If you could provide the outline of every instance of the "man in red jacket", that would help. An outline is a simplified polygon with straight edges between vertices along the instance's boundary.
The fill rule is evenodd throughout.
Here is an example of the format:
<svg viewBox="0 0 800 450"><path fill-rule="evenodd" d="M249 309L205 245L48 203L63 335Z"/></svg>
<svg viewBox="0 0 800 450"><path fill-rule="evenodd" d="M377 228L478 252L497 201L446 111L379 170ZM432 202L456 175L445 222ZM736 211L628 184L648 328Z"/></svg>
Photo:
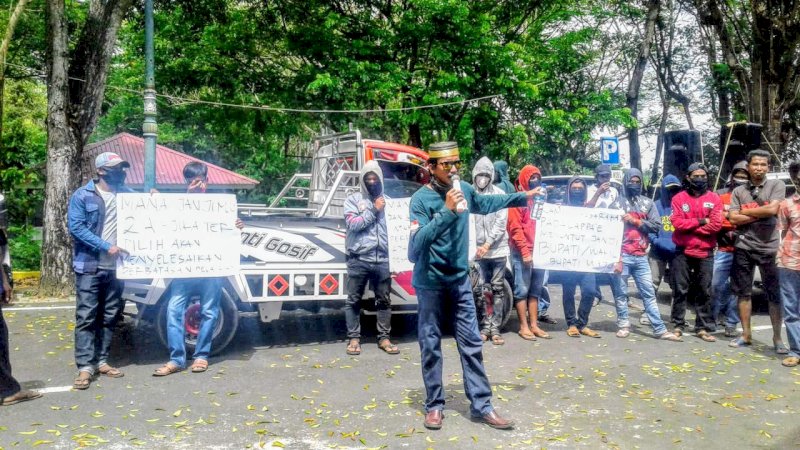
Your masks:
<svg viewBox="0 0 800 450"><path fill-rule="evenodd" d="M691 294L697 301L695 326L698 337L707 342L713 342L717 339L711 334L716 328L711 309L711 289L713 270L713 256L717 235L722 225L722 205L719 195L708 190L708 172L702 163L693 163L688 168L686 178L687 189L677 194L672 201L672 224L675 229L673 237L677 252L673 264L676 289L673 295L671 319L675 327L674 334L681 336L686 326L685 318L687 298Z"/></svg>

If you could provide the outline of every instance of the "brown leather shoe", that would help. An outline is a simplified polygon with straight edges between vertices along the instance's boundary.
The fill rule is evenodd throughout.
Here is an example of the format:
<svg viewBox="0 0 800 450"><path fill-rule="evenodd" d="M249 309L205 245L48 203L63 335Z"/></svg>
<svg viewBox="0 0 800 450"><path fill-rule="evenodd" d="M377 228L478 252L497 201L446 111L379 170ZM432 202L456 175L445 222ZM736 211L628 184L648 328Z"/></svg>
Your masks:
<svg viewBox="0 0 800 450"><path fill-rule="evenodd" d="M493 409L491 412L482 416L472 418L475 420L486 424L493 428L498 429L510 429L514 427L514 422L503 418Z"/></svg>
<svg viewBox="0 0 800 450"><path fill-rule="evenodd" d="M426 413L424 422L424 426L429 429L437 430L442 428L443 414L442 410L432 410Z"/></svg>

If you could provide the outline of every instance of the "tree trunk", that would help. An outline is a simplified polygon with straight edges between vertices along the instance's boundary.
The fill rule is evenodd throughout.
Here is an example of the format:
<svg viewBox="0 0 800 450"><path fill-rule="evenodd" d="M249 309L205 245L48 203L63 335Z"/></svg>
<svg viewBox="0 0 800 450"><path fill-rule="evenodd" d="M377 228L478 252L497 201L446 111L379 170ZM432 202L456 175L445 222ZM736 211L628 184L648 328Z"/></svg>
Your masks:
<svg viewBox="0 0 800 450"><path fill-rule="evenodd" d="M9 45L20 17L25 7L30 0L19 0L9 19L6 29L5 35L0 46L0 152L4 148L2 136L3 132L4 95L5 75L5 65L7 57Z"/></svg>
<svg viewBox="0 0 800 450"><path fill-rule="evenodd" d="M658 17L660 5L660 0L647 0L647 11L644 32L638 55L628 87L626 95L626 106L631 110L631 116L638 121L638 102L641 85L654 37L656 21ZM638 124L628 128L628 135L631 167L641 169L641 153L639 145L638 132Z"/></svg>
<svg viewBox="0 0 800 450"><path fill-rule="evenodd" d="M422 148L421 129L418 123L413 123L409 125L409 135L408 139L409 141L409 145L418 148Z"/></svg>
<svg viewBox="0 0 800 450"><path fill-rule="evenodd" d="M47 46L47 74L48 98L46 179L40 291L44 295L62 295L73 291L74 274L71 267L72 251L66 216L69 198L80 182L80 161L83 149L99 118L104 95L106 76L122 17L131 6L132 0L92 0L87 17L75 46L70 51L70 39L64 0L46 0Z"/></svg>

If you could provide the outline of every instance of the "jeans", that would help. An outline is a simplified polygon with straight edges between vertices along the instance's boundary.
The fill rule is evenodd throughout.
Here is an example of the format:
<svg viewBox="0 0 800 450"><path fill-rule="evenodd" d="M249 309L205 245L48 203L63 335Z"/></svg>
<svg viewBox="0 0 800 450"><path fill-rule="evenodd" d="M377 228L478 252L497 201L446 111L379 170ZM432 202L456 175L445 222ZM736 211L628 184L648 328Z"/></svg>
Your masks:
<svg viewBox="0 0 800 450"><path fill-rule="evenodd" d="M12 375L9 350L10 349L8 328L2 313L2 306L0 306L0 401L4 398L18 393L21 389L20 385ZM2 298L3 292L2 286L0 284L0 298ZM3 270L1 266L0 270Z"/></svg>
<svg viewBox="0 0 800 450"><path fill-rule="evenodd" d="M188 301L193 293L198 294L202 320L198 332L193 358L208 361L211 349L213 334L220 311L219 304L223 278L197 278L193 279L177 279L170 284L171 294L168 305L167 324L167 337L170 354L170 361L182 369L186 365L185 334L185 315Z"/></svg>
<svg viewBox="0 0 800 450"><path fill-rule="evenodd" d="M633 278L643 302L645 312L653 329L655 335L659 336L666 332L666 326L661 318L657 303L656 294L652 281L652 274L647 256L623 255L622 259L623 267ZM621 328L629 328L630 324L628 316L628 300L626 295L616 295L627 291L627 283L622 275L617 275L612 278L612 282L618 285L615 295L615 301L617 316L617 325Z"/></svg>
<svg viewBox="0 0 800 450"><path fill-rule="evenodd" d="M678 328L685 328L687 324L685 320L686 307L690 292L692 289L692 296L696 301L696 316L695 327L697 331L705 330L713 333L717 328L712 316L711 301L711 287L713 272L713 257L697 258L688 256L680 252L673 260L673 268L675 275L676 290L673 294L673 301L671 315L672 323Z"/></svg>
<svg viewBox="0 0 800 450"><path fill-rule="evenodd" d="M713 273L712 280L712 314L715 319L721 314L726 317L726 327L735 327L739 322L737 297L732 294L730 283L730 277L733 260L733 252L729 252L717 251L714 257Z"/></svg>
<svg viewBox="0 0 800 450"><path fill-rule="evenodd" d="M675 291L674 280L674 274L672 268L672 258L668 260L660 259L649 255L648 260L652 276L652 279L655 291L658 292L660 286L663 281L666 281L673 293Z"/></svg>
<svg viewBox="0 0 800 450"><path fill-rule="evenodd" d="M379 264L363 262L351 256L347 263L348 272L347 287L348 296L345 306L345 315L347 327L347 338L352 339L360 339L361 335L361 302L363 298L367 283L370 282L375 295L377 322L377 343L385 339L389 339L391 327L391 308L390 293L391 277L388 261Z"/></svg>
<svg viewBox="0 0 800 450"><path fill-rule="evenodd" d="M780 294L783 304L783 311L784 321L786 328L789 347L790 351L789 356L800 357L800 271L792 270L783 268L779 268Z"/></svg>
<svg viewBox="0 0 800 450"><path fill-rule="evenodd" d="M494 305L500 304L504 301L505 291L504 283L505 277L506 257L499 258L486 258L478 259L477 262L480 276L476 285L474 294L476 301L476 309L481 333L487 336L499 335L502 318L502 314L495 314ZM491 305L487 302L483 290L486 284L490 285L493 301Z"/></svg>
<svg viewBox="0 0 800 450"><path fill-rule="evenodd" d="M546 315L549 309L551 301L547 284L549 279L549 271L545 271L544 274L543 285L540 292L540 296L538 298L538 316L541 317Z"/></svg>
<svg viewBox="0 0 800 450"><path fill-rule="evenodd" d="M115 328L122 315L125 303L121 296L125 284L116 278L115 270L104 270L100 269L94 274L76 274L76 310L75 339L75 360L79 371L85 371L93 374L96 368L107 363L112 339Z"/></svg>
<svg viewBox="0 0 800 450"><path fill-rule="evenodd" d="M462 367L465 393L470 403L470 412L474 417L490 413L493 409L490 400L492 391L484 368L482 351L483 343L479 334L474 301L469 279L466 275L462 280L439 289L416 288L418 303L418 336L421 354L421 369L426 392L425 411L442 410L445 403L443 381L442 383L443 361L441 346L441 328L443 319L454 324L454 331ZM444 304L452 305L454 317L444 317Z"/></svg>
<svg viewBox="0 0 800 450"><path fill-rule="evenodd" d="M570 272L561 272L563 278L562 285L562 299L565 318L568 326L575 326L580 330L586 327L588 323L589 317L596 291L595 281L596 277L594 273ZM577 284L581 290L581 297L578 310L576 315L574 298Z"/></svg>

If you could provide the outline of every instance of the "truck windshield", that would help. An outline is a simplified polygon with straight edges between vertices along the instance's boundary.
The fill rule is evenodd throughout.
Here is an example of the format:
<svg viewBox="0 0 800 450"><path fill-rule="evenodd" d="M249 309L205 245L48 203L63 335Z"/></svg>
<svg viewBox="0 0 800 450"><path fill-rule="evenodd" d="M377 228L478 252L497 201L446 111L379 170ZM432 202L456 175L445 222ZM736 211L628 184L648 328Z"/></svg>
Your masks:
<svg viewBox="0 0 800 450"><path fill-rule="evenodd" d="M405 198L410 197L429 180L429 175L426 169L416 164L406 162L390 161L379 159L377 161L380 166L384 176L384 186L387 197L392 198Z"/></svg>

